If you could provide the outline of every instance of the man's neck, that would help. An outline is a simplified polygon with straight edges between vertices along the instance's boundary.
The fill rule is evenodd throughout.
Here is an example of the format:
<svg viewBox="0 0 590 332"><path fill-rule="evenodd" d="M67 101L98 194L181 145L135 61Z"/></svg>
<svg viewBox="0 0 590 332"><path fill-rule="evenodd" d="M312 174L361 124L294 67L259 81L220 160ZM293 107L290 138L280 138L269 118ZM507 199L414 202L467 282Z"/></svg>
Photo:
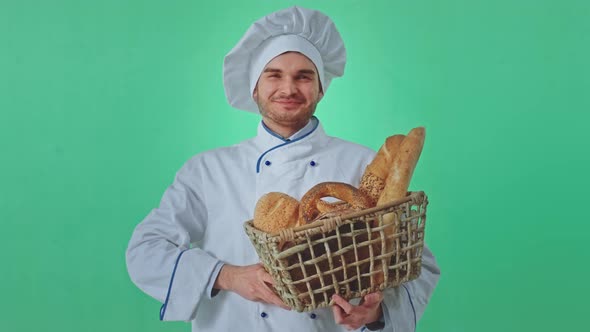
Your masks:
<svg viewBox="0 0 590 332"><path fill-rule="evenodd" d="M266 127L274 133L278 135L284 139L287 139L292 136L307 125L310 120L304 122L286 126L278 124L271 120L267 118L263 118L263 122Z"/></svg>

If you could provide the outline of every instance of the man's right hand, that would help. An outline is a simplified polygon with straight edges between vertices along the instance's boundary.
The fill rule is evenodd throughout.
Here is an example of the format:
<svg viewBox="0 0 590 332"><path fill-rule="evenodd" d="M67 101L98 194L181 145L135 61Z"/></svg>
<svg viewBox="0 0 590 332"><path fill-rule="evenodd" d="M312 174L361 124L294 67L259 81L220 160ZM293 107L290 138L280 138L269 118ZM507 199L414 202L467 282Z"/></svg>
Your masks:
<svg viewBox="0 0 590 332"><path fill-rule="evenodd" d="M227 264L223 266L214 285L214 288L234 292L246 299L254 301L277 305L283 309L290 310L273 291L270 285L275 285L272 277L264 269L261 263L245 266L234 266Z"/></svg>

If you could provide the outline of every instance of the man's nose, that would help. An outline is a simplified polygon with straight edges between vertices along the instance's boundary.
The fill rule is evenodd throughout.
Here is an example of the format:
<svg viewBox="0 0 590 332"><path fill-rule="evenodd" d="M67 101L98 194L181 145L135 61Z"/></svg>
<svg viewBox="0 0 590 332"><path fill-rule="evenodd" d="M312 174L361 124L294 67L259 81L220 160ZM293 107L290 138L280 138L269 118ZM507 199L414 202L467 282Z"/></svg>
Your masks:
<svg viewBox="0 0 590 332"><path fill-rule="evenodd" d="M289 95L288 96L295 94L297 91L297 87L295 83L292 79L284 79L282 83L280 88L280 92L285 95Z"/></svg>

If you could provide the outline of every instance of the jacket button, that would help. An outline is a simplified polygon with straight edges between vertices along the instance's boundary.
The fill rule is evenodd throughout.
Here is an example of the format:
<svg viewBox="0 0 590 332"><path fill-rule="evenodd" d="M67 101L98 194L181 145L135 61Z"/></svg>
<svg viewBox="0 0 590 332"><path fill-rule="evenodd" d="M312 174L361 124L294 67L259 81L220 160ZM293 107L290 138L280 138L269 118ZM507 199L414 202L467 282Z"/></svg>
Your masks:
<svg viewBox="0 0 590 332"><path fill-rule="evenodd" d="M316 319L317 317L317 315L315 313L311 313L310 316L311 319Z"/></svg>
<svg viewBox="0 0 590 332"><path fill-rule="evenodd" d="M271 162L267 160L266 162L265 160L265 165L268 166L272 165L271 164Z"/></svg>
<svg viewBox="0 0 590 332"><path fill-rule="evenodd" d="M268 316L267 313L263 312L259 315L263 318L266 318Z"/></svg>
<svg viewBox="0 0 590 332"><path fill-rule="evenodd" d="M317 165L315 161L312 160L310 163L311 166L313 167Z"/></svg>

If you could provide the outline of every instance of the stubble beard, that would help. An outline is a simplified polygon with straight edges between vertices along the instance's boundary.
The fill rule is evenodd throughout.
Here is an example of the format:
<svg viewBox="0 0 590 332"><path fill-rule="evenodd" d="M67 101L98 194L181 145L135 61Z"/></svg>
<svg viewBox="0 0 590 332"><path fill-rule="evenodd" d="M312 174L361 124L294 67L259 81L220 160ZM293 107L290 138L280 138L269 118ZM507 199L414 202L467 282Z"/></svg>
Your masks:
<svg viewBox="0 0 590 332"><path fill-rule="evenodd" d="M299 111L295 116L289 116L292 114L286 113L275 112L268 109L265 105L261 103L257 103L258 105L259 111L263 118L269 119L271 121L277 124L285 126L296 127L302 128L306 125L315 112L318 103L317 99L307 107L303 112ZM307 116L302 116L305 114Z"/></svg>

